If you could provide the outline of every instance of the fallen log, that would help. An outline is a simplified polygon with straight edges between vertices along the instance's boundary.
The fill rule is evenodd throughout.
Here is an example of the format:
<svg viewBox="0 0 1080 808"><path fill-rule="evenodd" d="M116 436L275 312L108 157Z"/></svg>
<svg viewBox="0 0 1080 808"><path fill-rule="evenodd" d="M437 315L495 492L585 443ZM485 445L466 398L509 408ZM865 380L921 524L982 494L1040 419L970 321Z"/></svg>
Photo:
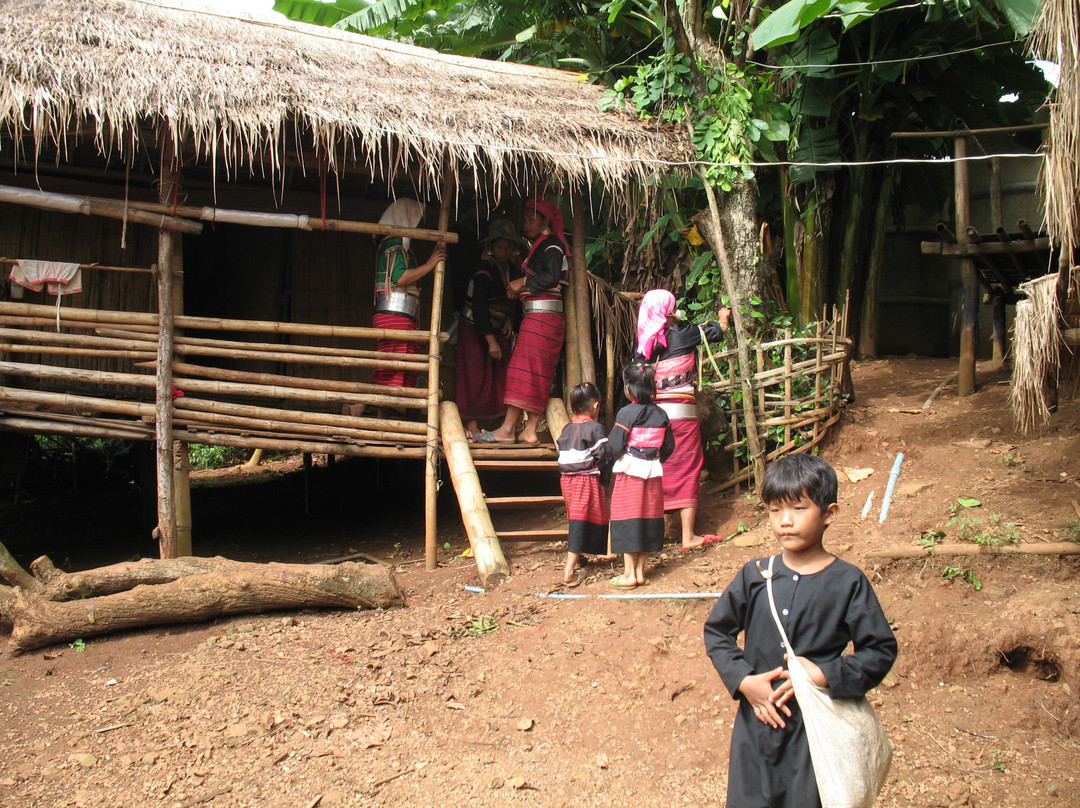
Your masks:
<svg viewBox="0 0 1080 808"><path fill-rule="evenodd" d="M189 556L170 559L143 559L133 562L125 562L78 572L68 573L56 568L48 556L41 556L30 563L30 570L42 588L39 594L47 600L60 601L103 596L129 590L140 585L155 585L169 583L187 576L218 572L226 574L243 571L249 564L218 557L205 557Z"/></svg>
<svg viewBox="0 0 1080 808"><path fill-rule="evenodd" d="M866 553L866 558L885 559L929 558L936 556L959 555L983 555L990 556L1010 554L1045 555L1069 555L1080 554L1080 544L1069 542L1057 542L1055 543L992 546L973 544L940 544L928 549L921 547L907 547L890 550L872 551Z"/></svg>
<svg viewBox="0 0 1080 808"><path fill-rule="evenodd" d="M346 563L337 566L230 562L228 570L189 575L167 583L151 586L138 586L132 590L83 600L55 602L20 588L0 591L0 619L13 624L8 649L17 654L43 646L140 627L197 622L221 616L257 613L271 610L328 607L333 608L381 608L404 605L404 597L389 569L378 565Z"/></svg>

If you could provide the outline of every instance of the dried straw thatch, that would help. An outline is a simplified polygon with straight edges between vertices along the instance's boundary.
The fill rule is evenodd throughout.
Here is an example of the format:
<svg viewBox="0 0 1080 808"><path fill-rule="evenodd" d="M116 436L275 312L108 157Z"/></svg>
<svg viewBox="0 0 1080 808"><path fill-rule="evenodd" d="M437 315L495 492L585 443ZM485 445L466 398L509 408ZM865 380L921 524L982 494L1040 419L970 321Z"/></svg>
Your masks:
<svg viewBox="0 0 1080 808"><path fill-rule="evenodd" d="M1080 4L1075 0L1043 0L1042 10L1031 37L1032 52L1039 58L1055 62L1060 66L1060 78L1055 101L1050 104L1050 129L1047 158L1042 179L1046 197L1046 214L1048 230L1067 252L1080 246Z"/></svg>
<svg viewBox="0 0 1080 808"><path fill-rule="evenodd" d="M1048 424L1051 416L1050 381L1055 379L1060 363L1060 310L1056 287L1058 277L1056 273L1021 284L1020 289L1028 297L1017 302L1014 329L1014 356L1012 382L1010 390L1010 404L1018 429L1026 433Z"/></svg>
<svg viewBox="0 0 1080 808"><path fill-rule="evenodd" d="M680 138L629 113L601 112L598 103L604 90L566 72L443 55L428 50L297 23L236 18L153 2L130 0L0 0L0 154L69 149L74 138L92 136L98 150L128 159L141 148L157 149L154 138L171 138L182 156L221 165L231 174L241 167L280 170L287 159L319 157L335 172L355 162L376 175L410 168L436 188L445 153L455 171L475 169L477 189L496 188L504 181L582 185L597 179L615 193L688 156Z"/></svg>

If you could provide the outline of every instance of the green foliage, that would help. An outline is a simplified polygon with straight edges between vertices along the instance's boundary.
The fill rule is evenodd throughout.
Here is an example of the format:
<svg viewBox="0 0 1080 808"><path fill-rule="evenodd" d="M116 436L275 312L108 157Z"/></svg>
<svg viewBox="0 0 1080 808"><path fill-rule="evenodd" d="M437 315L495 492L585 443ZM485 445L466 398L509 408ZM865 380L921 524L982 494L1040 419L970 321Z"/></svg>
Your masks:
<svg viewBox="0 0 1080 808"><path fill-rule="evenodd" d="M968 510L981 507L981 502L974 498L960 497L955 504L949 506L949 510L952 515L945 526L954 531L958 540L973 542L981 546L1001 546L1007 544L1018 544L1020 540L1019 532L1015 523L1006 521L1001 514L993 514L983 519L969 515Z"/></svg>
<svg viewBox="0 0 1080 808"><path fill-rule="evenodd" d="M990 755L991 753L990 767L1002 773L1006 773L1006 765L1004 761L1004 753L999 749L992 749Z"/></svg>
<svg viewBox="0 0 1080 808"><path fill-rule="evenodd" d="M1066 540L1076 543L1080 543L1080 520L1070 525L1066 532Z"/></svg>
<svg viewBox="0 0 1080 808"><path fill-rule="evenodd" d="M80 653L86 650L86 644L84 640L79 637L69 644L69 647L73 649L75 652Z"/></svg>
<svg viewBox="0 0 1080 808"><path fill-rule="evenodd" d="M222 468L237 465L245 462L252 451L247 449L199 444L189 444L189 459L192 469L201 470Z"/></svg>
<svg viewBox="0 0 1080 808"><path fill-rule="evenodd" d="M975 591L980 591L984 587L971 569L947 565L941 566L941 577L947 580L962 580L967 582L972 586Z"/></svg>

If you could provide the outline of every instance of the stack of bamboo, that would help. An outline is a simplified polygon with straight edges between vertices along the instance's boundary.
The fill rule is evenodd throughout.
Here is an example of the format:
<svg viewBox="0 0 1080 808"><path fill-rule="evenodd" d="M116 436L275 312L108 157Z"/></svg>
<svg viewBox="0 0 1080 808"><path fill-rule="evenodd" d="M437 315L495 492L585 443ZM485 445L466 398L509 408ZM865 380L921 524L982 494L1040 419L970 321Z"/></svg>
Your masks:
<svg viewBox="0 0 1080 808"><path fill-rule="evenodd" d="M362 348L313 344L329 340L345 344L381 338L427 342L429 332L180 316L174 322L183 335L174 337L172 370L174 381L174 435L177 440L239 447L376 456L424 456L427 428L424 420L342 416L342 405L359 404L402 412L427 410L427 389L389 388L353 380L318 378L297 371L342 375L381 368L427 373L428 353L397 354ZM159 324L157 314L63 308L58 333L54 307L6 302L0 303L0 410L2 427L34 432L154 440L154 396ZM254 336L252 340L223 339L222 332ZM278 372L236 368L236 364L266 369L267 363ZM265 341L269 334L289 341Z"/></svg>

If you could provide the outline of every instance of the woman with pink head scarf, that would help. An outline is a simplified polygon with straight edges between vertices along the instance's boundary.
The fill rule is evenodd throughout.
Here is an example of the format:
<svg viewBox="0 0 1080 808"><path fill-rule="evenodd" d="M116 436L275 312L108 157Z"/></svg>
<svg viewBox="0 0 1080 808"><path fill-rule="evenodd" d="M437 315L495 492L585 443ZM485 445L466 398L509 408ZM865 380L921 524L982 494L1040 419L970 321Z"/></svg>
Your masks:
<svg viewBox="0 0 1080 808"><path fill-rule="evenodd" d="M697 347L704 339L711 343L723 340L732 312L724 306L719 310L718 321L697 325L678 325L675 296L667 290L658 289L647 292L641 302L638 315L636 358L654 365L656 389L655 403L668 414L675 439L675 450L663 465L664 510L668 512L679 511L683 552L720 541L719 537L695 535L695 525L701 472L704 457L696 404L695 387L697 376Z"/></svg>
<svg viewBox="0 0 1080 808"><path fill-rule="evenodd" d="M514 442L534 444L538 442L537 425L545 410L562 351L565 329L562 294L569 281L569 248L563 230L562 214L553 202L537 196L526 203L522 223L524 235L531 241L531 248L522 266L524 276L509 283L508 296L522 300L523 317L507 371L505 401L507 409L503 424L493 431L481 431L478 442ZM520 421L528 414L523 426Z"/></svg>

